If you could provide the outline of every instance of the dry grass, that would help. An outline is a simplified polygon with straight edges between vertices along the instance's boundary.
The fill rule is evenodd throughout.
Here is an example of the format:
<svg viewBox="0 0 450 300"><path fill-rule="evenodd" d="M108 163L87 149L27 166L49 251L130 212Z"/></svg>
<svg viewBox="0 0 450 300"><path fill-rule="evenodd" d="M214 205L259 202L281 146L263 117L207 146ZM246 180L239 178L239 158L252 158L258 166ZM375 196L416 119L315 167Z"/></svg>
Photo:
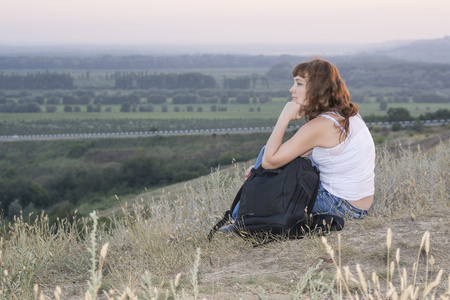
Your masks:
<svg viewBox="0 0 450 300"><path fill-rule="evenodd" d="M377 154L376 203L369 217L361 221L348 221L343 231L323 238L315 237L269 244L258 248L234 235L218 233L210 244L206 238L209 230L228 207L243 180L242 175L247 166L239 165L227 170L217 170L194 186L187 185L172 201L174 195L164 195L159 198L139 198L119 216L113 216L107 224L99 223L95 212L87 219L61 220L52 227L43 214L30 224L21 217L13 224L4 224L1 230L0 255L0 299L274 299L422 299L450 299L450 283L449 224L450 148L448 143L443 143L429 152L401 150L397 154L381 148Z"/></svg>
<svg viewBox="0 0 450 300"><path fill-rule="evenodd" d="M431 207L448 203L448 196L450 191L449 180L448 143L441 143L435 148L427 152L422 152L419 145L417 151L402 148L395 152L391 152L386 149L379 149L377 154L376 175L376 199L373 211L377 214L387 216L402 214L406 214L412 216L423 213Z"/></svg>

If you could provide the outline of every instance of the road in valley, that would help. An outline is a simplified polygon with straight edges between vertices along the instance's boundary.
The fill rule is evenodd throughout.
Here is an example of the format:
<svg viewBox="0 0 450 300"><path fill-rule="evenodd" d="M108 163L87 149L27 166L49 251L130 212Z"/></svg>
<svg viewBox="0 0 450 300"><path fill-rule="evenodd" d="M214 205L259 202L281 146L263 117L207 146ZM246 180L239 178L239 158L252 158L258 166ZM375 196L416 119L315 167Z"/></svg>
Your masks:
<svg viewBox="0 0 450 300"><path fill-rule="evenodd" d="M0 141L19 141L42 140L64 140L87 139L112 138L134 138L141 137L162 136L185 135L208 134L242 133L263 132L271 132L274 127L250 127L248 128L233 128L211 129L181 130L147 131L135 132L98 133L61 134L26 135L0 136ZM450 120L428 120L426 121L422 121L423 125L428 126L435 126L449 124ZM374 126L385 127L391 127L394 123L386 122L368 122L366 123L369 128ZM412 121L397 122L404 127L410 126L415 123ZM299 126L290 126L287 130L295 130L299 128Z"/></svg>

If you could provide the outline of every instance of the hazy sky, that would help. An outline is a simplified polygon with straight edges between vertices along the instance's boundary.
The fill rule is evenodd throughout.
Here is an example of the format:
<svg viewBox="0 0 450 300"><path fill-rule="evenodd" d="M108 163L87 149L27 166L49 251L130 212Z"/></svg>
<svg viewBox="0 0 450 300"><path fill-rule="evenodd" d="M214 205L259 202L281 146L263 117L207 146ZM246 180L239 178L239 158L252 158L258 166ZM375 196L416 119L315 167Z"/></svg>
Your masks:
<svg viewBox="0 0 450 300"><path fill-rule="evenodd" d="M112 44L121 45L162 43L166 44L231 43L281 43L292 44L315 43L375 43L393 40L442 38L450 33L450 0L195 0L0 0L0 44Z"/></svg>

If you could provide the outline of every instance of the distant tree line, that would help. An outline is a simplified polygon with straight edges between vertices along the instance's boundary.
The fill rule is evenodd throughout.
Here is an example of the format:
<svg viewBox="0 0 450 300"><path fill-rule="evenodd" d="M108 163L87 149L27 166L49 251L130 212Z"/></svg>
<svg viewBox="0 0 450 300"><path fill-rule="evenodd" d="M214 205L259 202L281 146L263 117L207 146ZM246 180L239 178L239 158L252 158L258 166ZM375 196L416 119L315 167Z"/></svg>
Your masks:
<svg viewBox="0 0 450 300"><path fill-rule="evenodd" d="M425 113L424 115L420 115L419 118L421 120L437 120L450 119L450 110L448 109L438 109L437 111L432 113L430 112Z"/></svg>
<svg viewBox="0 0 450 300"><path fill-rule="evenodd" d="M422 90L404 89L397 91L389 91L387 92L374 90L370 90L363 92L352 91L350 88L351 101L357 103L367 103L371 101L371 98L375 97L376 102L381 104L382 103L388 104L389 103L408 103L412 102L417 103L450 103L450 95L445 95L439 92L432 90L424 91Z"/></svg>
<svg viewBox="0 0 450 300"><path fill-rule="evenodd" d="M0 105L0 112L5 113L38 113L42 111L40 105L35 102L21 104L13 102L9 103Z"/></svg>
<svg viewBox="0 0 450 300"><path fill-rule="evenodd" d="M279 81L292 81L292 72L293 66L287 62L284 62L276 64L275 65L271 67L267 73L267 77L272 80Z"/></svg>
<svg viewBox="0 0 450 300"><path fill-rule="evenodd" d="M14 74L0 74L0 89L19 90L29 89L34 90L64 89L74 89L74 78L69 74L61 74L46 72L44 73L37 73L24 75Z"/></svg>
<svg viewBox="0 0 450 300"><path fill-rule="evenodd" d="M230 78L225 76L223 82L223 87L226 89L249 89L251 81L250 76L239 76L234 78Z"/></svg>
<svg viewBox="0 0 450 300"><path fill-rule="evenodd" d="M164 90L193 89L197 90L218 88L217 81L211 76L194 72L179 74L155 74L149 73L150 65L160 60L166 62L173 60L179 63L172 66L176 68L188 68L194 62L199 63L190 67L220 67L215 65L215 58L219 61L229 61L230 65L223 65L228 68L245 66L242 62L246 60L261 63L260 67L265 67L269 69L266 75L251 74L233 77L227 76L223 77L223 89L238 89L243 90L256 88L256 83L260 82L262 87L269 88L270 81L280 81L288 83L292 80L292 68L297 63L304 60L304 57L286 56L266 57L236 56L193 56L171 57L133 56L129 57L39 58L22 58L16 63L34 62L42 60L57 63L54 69L58 69L60 65L66 63L70 65L64 70L79 70L81 62L86 61L102 63L115 61L120 63L121 67L111 66L107 69L117 70L114 74L105 76L114 81L114 88L119 89L157 89ZM416 92L445 89L450 81L450 65L426 63L409 62L377 57L331 57L331 61L336 64L347 85L351 88L401 88ZM69 89L74 88L73 78L70 74L41 73L24 75L12 74L1 74L0 89ZM14 61L14 57L2 57L0 61L0 68L2 62ZM426 102L447 102L442 97ZM89 71L82 77L88 81L91 76ZM16 69L6 64L3 69ZM84 69L103 69L88 66ZM31 63L30 69L40 64ZM120 71L125 68L136 71ZM145 61L149 62L146 69ZM139 66L133 64L139 61ZM66 83L63 78L69 79ZM131 65L124 63L129 61Z"/></svg>
<svg viewBox="0 0 450 300"><path fill-rule="evenodd" d="M233 77L225 76L223 78L223 88L226 89L246 89L255 88L257 87L257 83L260 82L260 86L267 88L269 88L269 78L266 76L262 76L254 73L250 75L245 75Z"/></svg>
<svg viewBox="0 0 450 300"><path fill-rule="evenodd" d="M212 76L199 73L164 74L143 74L132 72L127 73L123 72L115 74L115 89L147 89L151 88L166 89L184 89L188 88L193 89L199 89L216 88L216 81Z"/></svg>
<svg viewBox="0 0 450 300"><path fill-rule="evenodd" d="M115 89L148 89L152 88L163 89L169 89L173 90L178 89L202 89L215 88L217 84L215 80L212 76L194 72L190 73L172 74L146 74L131 72L123 72L115 74Z"/></svg>
<svg viewBox="0 0 450 300"><path fill-rule="evenodd" d="M400 61L392 59L375 57L361 57L351 60L343 58L332 58L347 86L351 88L373 87L382 88L405 88L415 91L421 91L435 89L444 89L448 87L450 82L450 65L446 64L424 63ZM295 64L285 61L274 65L268 70L267 77L272 80L289 82L292 78L292 69ZM429 103L434 101L425 101Z"/></svg>
<svg viewBox="0 0 450 300"><path fill-rule="evenodd" d="M0 57L0 69L15 70L31 70L35 69L46 70L107 70L117 70L120 74L116 87L126 89L133 85L137 88L148 88L156 84L159 88L178 88L180 84L179 80L174 81L169 74L163 81L161 75L150 75L147 70L162 69L222 68L265 68L269 69L266 77L271 80L291 81L291 68L298 63L308 59L304 57L283 55L279 56L251 56L229 55L188 55L186 56L104 56L82 57ZM447 87L450 80L450 65L446 64L410 62L385 57L369 56L341 56L327 58L336 65L348 86L356 88L365 87L401 87L416 90L427 90ZM139 85L133 75L124 75L121 70L143 70L134 73L143 73ZM202 86L211 84L196 79L194 84L191 83L190 87ZM229 84L232 89L234 85L233 80L225 80L224 85ZM182 79L181 83L189 82L190 78ZM255 82L256 78L250 77L250 83ZM85 79L90 79L87 71ZM238 85L245 84L242 79ZM248 78L244 79L248 82Z"/></svg>
<svg viewBox="0 0 450 300"><path fill-rule="evenodd" d="M413 118L410 113L406 108L400 107L392 108L392 107L387 110L386 115L376 115L372 114L364 117L364 122L397 122L419 120L450 120L450 110L446 109L439 109L435 112L431 113L429 112L421 115L417 118Z"/></svg>
<svg viewBox="0 0 450 300"><path fill-rule="evenodd" d="M10 57L0 57L0 69L16 70L47 69L51 70L55 69L64 70L70 69L77 70L131 70L171 69L218 68L245 68L249 67L253 68L270 67L275 64L288 60L292 64L303 61L307 58L298 56L268 56L210 55L206 54L203 55L163 56L140 55L126 56L110 56L112 55L86 57L87 56L71 57Z"/></svg>
<svg viewBox="0 0 450 300"><path fill-rule="evenodd" d="M421 90L440 89L448 87L450 80L450 65L444 64L418 63L386 60L385 61L371 62L339 63L337 66L347 85L354 88L367 87L385 87L406 88L414 90Z"/></svg>
<svg viewBox="0 0 450 300"><path fill-rule="evenodd" d="M435 93L431 92L419 92L413 95L413 102L418 103L450 103L450 95L449 97Z"/></svg>
<svg viewBox="0 0 450 300"><path fill-rule="evenodd" d="M238 103L243 104L258 103L262 104L270 102L273 97L287 97L289 92L276 90L264 92L259 91L235 89L227 89L223 90L215 89L181 89L173 90L152 88L147 90L119 91L112 92L108 91L83 90L79 89L70 91L54 90L46 91L41 94L33 94L32 92L24 90L16 92L10 92L0 91L0 112L10 113L31 112L41 112L42 108L39 106L46 105L45 112L55 112L58 105L65 105L65 112L73 112L82 111L76 106L87 106L87 111L90 112L92 106L96 107L100 105L124 105L133 106L144 104L166 104L171 97L173 104L219 104Z"/></svg>
<svg viewBox="0 0 450 300"><path fill-rule="evenodd" d="M141 75L136 78L136 84L137 88L142 89L156 88L163 89L185 89L189 88L194 89L202 89L215 88L217 84L215 80L212 76L199 73L191 72L192 73L170 74L157 74Z"/></svg>

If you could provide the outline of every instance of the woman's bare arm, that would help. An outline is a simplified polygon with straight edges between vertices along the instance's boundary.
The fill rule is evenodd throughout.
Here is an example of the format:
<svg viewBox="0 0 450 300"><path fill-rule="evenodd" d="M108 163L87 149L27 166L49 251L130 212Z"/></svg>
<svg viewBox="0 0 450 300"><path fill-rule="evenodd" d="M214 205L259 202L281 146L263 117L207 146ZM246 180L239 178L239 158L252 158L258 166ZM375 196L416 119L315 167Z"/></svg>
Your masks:
<svg viewBox="0 0 450 300"><path fill-rule="evenodd" d="M314 149L311 149L306 152L300 155L303 157L308 157L312 154L313 150Z"/></svg>
<svg viewBox="0 0 450 300"><path fill-rule="evenodd" d="M298 112L299 105L294 102L288 102L283 110L267 143L263 158L262 165L264 169L276 169L288 163L297 157L306 153L317 146L323 146L326 142L329 130L333 130L332 125L323 118L316 118L308 122L299 129L293 137L286 142L282 143L283 136L290 121L299 117Z"/></svg>

